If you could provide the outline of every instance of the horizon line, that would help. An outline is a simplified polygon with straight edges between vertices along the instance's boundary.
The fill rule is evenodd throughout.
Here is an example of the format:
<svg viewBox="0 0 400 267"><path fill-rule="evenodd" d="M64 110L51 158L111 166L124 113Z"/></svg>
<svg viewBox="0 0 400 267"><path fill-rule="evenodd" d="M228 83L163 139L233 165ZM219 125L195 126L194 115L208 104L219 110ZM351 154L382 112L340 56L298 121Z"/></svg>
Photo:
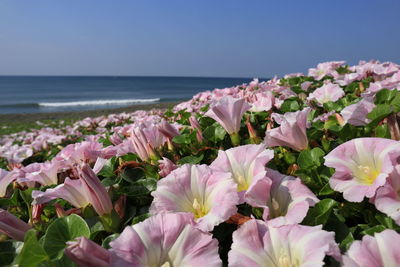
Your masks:
<svg viewBox="0 0 400 267"><path fill-rule="evenodd" d="M263 79L272 79L270 78L260 77L254 76L256 77L245 77L223 76L195 76L190 75L186 76L172 75L121 75L68 75L70 74L64 75L63 74L57 75L52 75L32 74L34 75L28 74L29 75L21 74L0 74L0 77L97 77L126 78L132 77L145 78L161 78L159 77L166 78L206 78L227 79L256 79L254 78Z"/></svg>

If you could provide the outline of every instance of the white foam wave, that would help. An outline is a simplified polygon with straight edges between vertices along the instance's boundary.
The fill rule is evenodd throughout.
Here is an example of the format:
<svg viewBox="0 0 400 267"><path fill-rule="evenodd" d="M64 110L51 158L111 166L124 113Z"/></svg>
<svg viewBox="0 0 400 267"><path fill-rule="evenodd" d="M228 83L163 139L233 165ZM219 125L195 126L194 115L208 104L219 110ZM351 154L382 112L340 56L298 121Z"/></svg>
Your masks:
<svg viewBox="0 0 400 267"><path fill-rule="evenodd" d="M141 103L156 102L160 101L160 98L153 98L151 99L136 99L114 100L100 100L84 101L62 102L45 102L37 104L40 106L47 107L56 107L77 106L83 106L110 105L119 105L135 103Z"/></svg>

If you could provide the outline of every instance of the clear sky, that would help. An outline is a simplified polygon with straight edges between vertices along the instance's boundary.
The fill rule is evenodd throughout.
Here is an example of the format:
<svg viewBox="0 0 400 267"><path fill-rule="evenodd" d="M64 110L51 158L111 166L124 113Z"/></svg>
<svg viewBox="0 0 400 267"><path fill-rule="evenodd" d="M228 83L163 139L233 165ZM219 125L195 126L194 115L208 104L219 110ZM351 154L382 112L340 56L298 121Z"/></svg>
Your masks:
<svg viewBox="0 0 400 267"><path fill-rule="evenodd" d="M178 76L259 77L269 77L294 72L302 72L322 61L343 60L353 64L361 60L375 59L400 63L400 0L294 0L290 1L244 0L77 0L0 0L0 75L155 75Z"/></svg>

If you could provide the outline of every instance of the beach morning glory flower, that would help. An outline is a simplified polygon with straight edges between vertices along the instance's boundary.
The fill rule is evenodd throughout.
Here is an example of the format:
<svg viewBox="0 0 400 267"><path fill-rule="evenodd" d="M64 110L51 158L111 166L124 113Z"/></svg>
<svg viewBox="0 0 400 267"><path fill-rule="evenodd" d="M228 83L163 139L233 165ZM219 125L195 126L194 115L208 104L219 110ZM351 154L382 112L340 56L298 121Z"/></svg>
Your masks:
<svg viewBox="0 0 400 267"><path fill-rule="evenodd" d="M395 162L395 156L398 156L400 152L400 142L388 139L380 138L357 138L340 145L329 153L325 158L325 165L329 167L335 168L335 172L329 182L332 189L343 193L344 198L349 201L356 202L361 202L365 196L369 198L374 196L377 189L385 184L387 177L393 170L393 166Z"/></svg>
<svg viewBox="0 0 400 267"><path fill-rule="evenodd" d="M24 241L24 236L27 231L31 229L31 226L30 226L25 222L15 216L7 211L0 208L0 231L13 239L20 241Z"/></svg>
<svg viewBox="0 0 400 267"><path fill-rule="evenodd" d="M8 185L14 181L18 176L18 173L15 171L10 172L0 168L0 197L4 197L6 194L7 189Z"/></svg>
<svg viewBox="0 0 400 267"><path fill-rule="evenodd" d="M319 63L317 66L317 68L310 68L308 74L308 75L313 77L317 80L321 80L324 76L329 75L331 75L337 71L335 70L346 62L344 61L330 61L332 62L327 62Z"/></svg>
<svg viewBox="0 0 400 267"><path fill-rule="evenodd" d="M155 157L155 154L153 149L150 144L147 140L145 135L142 129L138 128L131 130L131 134L129 138L131 141L134 148L135 152L140 158L141 160L146 161L150 159Z"/></svg>
<svg viewBox="0 0 400 267"><path fill-rule="evenodd" d="M182 266L223 266L218 254L218 245L217 240L213 239L208 233L205 233L193 227L193 215L188 213L166 213L153 216L140 223L126 227L119 237L110 243L111 249L111 266L125 267L136 266L159 266L163 267Z"/></svg>
<svg viewBox="0 0 400 267"><path fill-rule="evenodd" d="M368 113L369 113L375 108L375 104L374 104L372 99L371 99L363 98L365 99L361 99L358 103L352 104L344 108L340 113L345 121L345 122L355 126L363 126L370 122L370 119L367 118Z"/></svg>
<svg viewBox="0 0 400 267"><path fill-rule="evenodd" d="M66 161L66 164L70 165L79 164L83 162L88 163L92 163L96 161L98 157L102 157L102 151L103 145L96 141L83 141L83 142L71 144L68 145L59 152L55 158L57 160L62 161Z"/></svg>
<svg viewBox="0 0 400 267"><path fill-rule="evenodd" d="M252 107L243 98L239 99L236 99L231 96L226 96L222 98L217 102L213 104L210 109L206 112L205 116L210 117L218 122L228 133L231 137L232 143L235 145L239 145L240 142L238 134L241 124L241 120L245 112Z"/></svg>
<svg viewBox="0 0 400 267"><path fill-rule="evenodd" d="M85 193L96 212L101 216L106 214L110 214L113 208L111 200L105 187L101 183L99 179L90 167L86 164L79 168L78 169L78 173L79 177L82 182L83 188L85 189Z"/></svg>
<svg viewBox="0 0 400 267"><path fill-rule="evenodd" d="M189 122L192 128L196 130L196 137L198 142L201 143L203 140L204 139L202 133L201 127L199 122L195 116L193 114L190 118L189 116Z"/></svg>
<svg viewBox="0 0 400 267"><path fill-rule="evenodd" d="M230 173L216 171L205 165L192 165L186 164L173 171L166 177L158 181L156 191L152 192L154 199L150 208L150 213L154 215L159 213L168 212L187 212L193 214L198 228L204 231L212 231L214 227L226 220L231 216L237 212L236 206L238 202L237 187L232 178Z"/></svg>
<svg viewBox="0 0 400 267"><path fill-rule="evenodd" d="M67 247L64 252L71 260L79 266L86 267L110 267L110 252L96 243L90 240L85 237L79 237L72 241L67 242Z"/></svg>
<svg viewBox="0 0 400 267"><path fill-rule="evenodd" d="M171 172L177 168L177 167L172 161L167 158L163 157L162 160L158 160L159 166L160 171L158 172L161 177L164 177L171 173Z"/></svg>
<svg viewBox="0 0 400 267"><path fill-rule="evenodd" d="M400 235L392 229L387 229L379 233L375 233L374 237L367 235L364 236L361 241L357 240L353 242L343 259L344 267L376 267L380 266L385 267L393 267L400 266L400 249L398 245L400 242Z"/></svg>
<svg viewBox="0 0 400 267"><path fill-rule="evenodd" d="M378 189L375 196L370 202L374 203L376 208L390 217L400 226L400 165L396 165L394 170L387 179L386 184Z"/></svg>
<svg viewBox="0 0 400 267"><path fill-rule="evenodd" d="M281 125L279 127L269 130L267 130L264 142L270 147L279 146L286 146L298 151L305 150L308 146L308 140L306 132L307 126L307 117L312 108L306 108L302 110L295 112L288 112L283 115L275 116L275 117L280 119L276 121Z"/></svg>
<svg viewBox="0 0 400 267"><path fill-rule="evenodd" d="M274 156L273 150L267 150L265 144L261 144L257 145L253 144L249 144L229 149L225 151L220 150L218 153L218 157L214 160L210 166L213 169L218 171L231 173L233 179L237 184L237 190L239 194L239 202L242 203L247 201L247 193L245 192L252 191L254 195L258 192L266 196L272 182L266 176L265 166Z"/></svg>
<svg viewBox="0 0 400 267"><path fill-rule="evenodd" d="M305 185L303 185L300 179L295 177L284 175L272 169L267 169L267 175L272 181L272 185L269 194L260 192L260 194L255 194L250 204L256 207L260 207L264 208L263 219L271 226L276 226L299 223L304 219L310 207L314 206L319 200Z"/></svg>
<svg viewBox="0 0 400 267"><path fill-rule="evenodd" d="M273 106L275 102L275 98L272 93L273 92L268 91L266 92L261 92L254 95L251 99L252 100L251 103L252 106L250 110L252 112L254 112L269 111Z"/></svg>
<svg viewBox="0 0 400 267"><path fill-rule="evenodd" d="M82 208L87 206L90 202L90 201L86 193L81 180L79 179L74 179L66 178L63 184L61 184L54 188L48 188L45 192L34 190L32 193L33 200L32 204L35 205L43 204L51 201L55 199L59 198L63 199L67 201L72 205L77 208Z"/></svg>
<svg viewBox="0 0 400 267"><path fill-rule="evenodd" d="M331 83L328 83L319 88L316 89L313 93L309 94L308 98L306 99L311 100L316 100L319 105L321 106L325 103L330 102L330 101L335 102L344 96L345 94L343 90L339 85Z"/></svg>
<svg viewBox="0 0 400 267"><path fill-rule="evenodd" d="M266 223L262 221L253 219L245 223L237 230L233 234L233 243L228 256L229 267L238 267L249 266L253 267L260 266L276 267L313 266L324 266L323 260L326 255L331 255L338 259L340 258L340 252L334 238L334 233L322 230L322 225L312 227L294 224L277 227L268 227Z"/></svg>
<svg viewBox="0 0 400 267"><path fill-rule="evenodd" d="M172 138L180 134L178 128L179 127L175 124L171 124L169 123L165 120L163 120L158 126L159 131L167 138L171 140L172 140Z"/></svg>
<svg viewBox="0 0 400 267"><path fill-rule="evenodd" d="M91 168L86 164L77 169L79 179L74 179L66 178L65 182L57 187L48 189L44 192L40 191L33 191L32 196L34 200L32 204L37 205L46 203L54 199L61 198L67 201L76 208L81 208L85 207L89 204L91 204L97 213L101 216L106 214L110 214L113 208L112 203L107 191Z"/></svg>
<svg viewBox="0 0 400 267"><path fill-rule="evenodd" d="M55 160L51 162L33 163L28 165L22 168L24 174L24 178L18 179L18 183L20 181L30 182L34 181L39 183L44 186L49 185L58 184L58 177L57 175L58 171L62 166L62 162Z"/></svg>

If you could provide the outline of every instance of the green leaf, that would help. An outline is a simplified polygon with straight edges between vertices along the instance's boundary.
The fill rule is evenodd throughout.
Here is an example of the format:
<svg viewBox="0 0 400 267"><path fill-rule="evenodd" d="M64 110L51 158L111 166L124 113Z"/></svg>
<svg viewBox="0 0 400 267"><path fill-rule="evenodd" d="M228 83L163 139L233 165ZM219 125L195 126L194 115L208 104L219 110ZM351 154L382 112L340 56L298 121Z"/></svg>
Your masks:
<svg viewBox="0 0 400 267"><path fill-rule="evenodd" d="M21 196L25 203L27 203L29 205L32 203L33 199L31 195L32 195L32 191L36 188L27 188L29 189L19 191Z"/></svg>
<svg viewBox="0 0 400 267"><path fill-rule="evenodd" d="M173 137L172 141L177 144L190 144L191 142L191 138L189 136L185 135L179 135L174 137Z"/></svg>
<svg viewBox="0 0 400 267"><path fill-rule="evenodd" d="M394 90L390 92L394 92L396 93L395 97L391 100L390 104L391 104L394 110L394 112L400 112L400 92L396 90Z"/></svg>
<svg viewBox="0 0 400 267"><path fill-rule="evenodd" d="M337 206L338 204L339 203L332 199L327 198L329 199L320 200L314 207L310 209L306 217L303 221L304 224L313 226L326 223L329 217L333 210L333 208Z"/></svg>
<svg viewBox="0 0 400 267"><path fill-rule="evenodd" d="M137 224L137 223L141 222L150 217L150 214L146 213L144 214L142 214L133 218L131 225Z"/></svg>
<svg viewBox="0 0 400 267"><path fill-rule="evenodd" d="M137 183L147 188L148 191L151 192L156 190L157 182L158 180L154 178L146 177L148 178L138 180Z"/></svg>
<svg viewBox="0 0 400 267"><path fill-rule="evenodd" d="M381 104L388 103L395 97L397 92L393 90L383 89L376 94L375 100L375 104Z"/></svg>
<svg viewBox="0 0 400 267"><path fill-rule="evenodd" d="M117 159L115 156L107 160L105 164L101 170L98 175L101 176L108 178L114 177L116 176L115 173L114 173L117 160Z"/></svg>
<svg viewBox="0 0 400 267"><path fill-rule="evenodd" d="M307 169L317 167L321 165L322 159L321 159L325 154L325 152L321 149L317 147L310 150L304 150L300 153L297 162L301 169Z"/></svg>
<svg viewBox="0 0 400 267"><path fill-rule="evenodd" d="M288 151L285 151L283 155L285 160L288 164L292 164L296 162L296 158L294 154Z"/></svg>
<svg viewBox="0 0 400 267"><path fill-rule="evenodd" d="M323 107L328 111L337 111L341 109L341 108L340 104L330 101L325 103L324 102Z"/></svg>
<svg viewBox="0 0 400 267"><path fill-rule="evenodd" d="M334 191L330 186L328 182L327 184L325 184L318 194L319 196L323 196L330 195L334 193Z"/></svg>
<svg viewBox="0 0 400 267"><path fill-rule="evenodd" d="M141 179L145 177L144 170L141 168L125 168L119 175L122 179L130 183L130 184L134 184L136 181Z"/></svg>
<svg viewBox="0 0 400 267"><path fill-rule="evenodd" d="M74 240L75 238L83 236L89 238L90 234L90 230L85 220L76 214L73 214L69 216L56 219L47 229L46 233L44 237L43 247L50 257L52 259L59 259L63 256L63 252L66 246L66 242Z"/></svg>
<svg viewBox="0 0 400 267"><path fill-rule="evenodd" d="M386 104L378 104L367 116L368 118L372 120L370 124L374 125L375 124L376 124L392 113L393 111L391 106Z"/></svg>
<svg viewBox="0 0 400 267"><path fill-rule="evenodd" d="M384 231L386 228L382 225L377 225L362 231L361 234L366 235L375 235L373 234L378 233Z"/></svg>
<svg viewBox="0 0 400 267"><path fill-rule="evenodd" d="M45 261L49 261L49 257L45 250L43 248L39 243L36 236L36 232L33 228L25 234L24 243L19 259L19 266L30 267L30 266L34 267Z"/></svg>
<svg viewBox="0 0 400 267"><path fill-rule="evenodd" d="M296 111L300 109L299 103L296 101L298 100L288 99L282 103L280 110L283 112L292 112Z"/></svg>
<svg viewBox="0 0 400 267"><path fill-rule="evenodd" d="M17 246L19 246L24 243L21 242L8 240L6 241L4 241L0 242L0 266L7 266L12 263L17 253Z"/></svg>
<svg viewBox="0 0 400 267"><path fill-rule="evenodd" d="M119 237L120 235L119 233L115 233L115 234L110 235L105 238L102 243L102 247L107 248L105 249L109 249L111 248L109 244L112 241Z"/></svg>
<svg viewBox="0 0 400 267"><path fill-rule="evenodd" d="M196 164L200 163L204 156L203 154L198 155L200 156L196 156L192 155L184 157L178 161L178 164L182 165L183 164Z"/></svg>
<svg viewBox="0 0 400 267"><path fill-rule="evenodd" d="M205 128L205 129L203 132L203 137L208 140L214 142L220 141L224 139L226 134L226 132L224 128L218 123L215 123L211 125Z"/></svg>
<svg viewBox="0 0 400 267"><path fill-rule="evenodd" d="M226 132L224 128L220 125L218 125L217 127L216 125L215 132L215 139L218 141L222 141L224 138L226 134Z"/></svg>
<svg viewBox="0 0 400 267"><path fill-rule="evenodd" d="M349 232L345 239L343 239L339 246L342 250L347 251L350 246L354 240L353 234L350 232Z"/></svg>
<svg viewBox="0 0 400 267"><path fill-rule="evenodd" d="M384 138L388 138L390 139L391 135L390 137L390 132L388 128L387 124L381 124L383 125L378 125L375 129L375 136L378 137Z"/></svg>

